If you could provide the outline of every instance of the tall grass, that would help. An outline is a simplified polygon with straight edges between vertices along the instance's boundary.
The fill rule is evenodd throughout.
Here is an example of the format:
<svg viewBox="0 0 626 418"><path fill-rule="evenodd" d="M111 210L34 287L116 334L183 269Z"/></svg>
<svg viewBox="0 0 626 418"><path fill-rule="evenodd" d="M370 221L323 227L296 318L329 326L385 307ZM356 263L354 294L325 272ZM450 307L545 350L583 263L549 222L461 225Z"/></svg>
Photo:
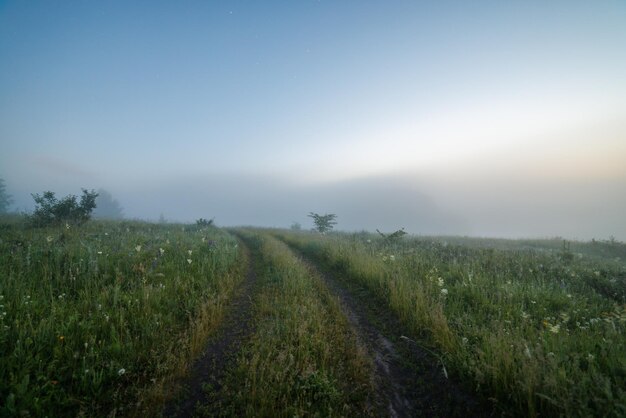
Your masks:
<svg viewBox="0 0 626 418"><path fill-rule="evenodd" d="M0 225L0 415L77 416L130 415L152 410L163 395L164 384L173 374L181 373L206 336L220 319L223 305L235 283L240 279L239 265L241 261L236 239L213 227L204 230L182 225L158 225L136 222L90 222L82 227L64 226L54 228L30 229L17 222Z"/></svg>
<svg viewBox="0 0 626 418"><path fill-rule="evenodd" d="M367 234L324 236L279 232L282 239L324 262L350 279L366 285L395 312L408 330L437 347L443 355L448 369L474 383L477 389L496 399L502 411L511 415L590 416L626 416L626 271L622 264L558 251L504 250L456 245L426 239L408 239L396 246L386 246L375 237Z"/></svg>
<svg viewBox="0 0 626 418"><path fill-rule="evenodd" d="M230 389L230 402L220 406L222 414L233 416L268 416L281 417L304 416L358 416L370 413L367 399L371 389L371 363L364 350L357 342L355 336L341 310L337 299L333 297L319 278L313 276L284 244L271 237L255 235L250 232L242 232L251 247L261 255L262 263L259 280L262 287L255 308L256 331L250 342L238 359L238 364L227 385Z"/></svg>

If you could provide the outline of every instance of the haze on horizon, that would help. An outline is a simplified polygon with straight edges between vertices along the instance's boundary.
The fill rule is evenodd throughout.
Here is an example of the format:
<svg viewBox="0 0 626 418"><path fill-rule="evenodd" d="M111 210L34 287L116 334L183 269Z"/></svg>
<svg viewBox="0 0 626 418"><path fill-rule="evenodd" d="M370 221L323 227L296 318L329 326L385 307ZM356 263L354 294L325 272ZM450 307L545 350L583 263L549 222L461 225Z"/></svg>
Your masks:
<svg viewBox="0 0 626 418"><path fill-rule="evenodd" d="M411 233L513 237L626 238L626 3L620 1L420 2L415 1L187 2L6 1L0 3L0 174L19 211L33 209L30 194L51 190L61 195L80 193L80 188L106 189L121 203L128 218L184 220L214 217L219 225L289 226L294 220L308 226L307 212L337 213L339 230L394 230L404 226Z"/></svg>

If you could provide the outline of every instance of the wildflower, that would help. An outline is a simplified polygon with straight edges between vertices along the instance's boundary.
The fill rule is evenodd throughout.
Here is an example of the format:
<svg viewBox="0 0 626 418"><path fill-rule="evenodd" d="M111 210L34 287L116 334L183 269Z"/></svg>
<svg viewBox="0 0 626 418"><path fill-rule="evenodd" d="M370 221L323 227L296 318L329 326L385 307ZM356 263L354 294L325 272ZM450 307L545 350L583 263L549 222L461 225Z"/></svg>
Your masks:
<svg viewBox="0 0 626 418"><path fill-rule="evenodd" d="M367 243L371 243L371 240L369 239L368 238Z"/></svg>
<svg viewBox="0 0 626 418"><path fill-rule="evenodd" d="M60 342L63 342L65 338L63 335L60 335L58 338Z"/></svg>
<svg viewBox="0 0 626 418"><path fill-rule="evenodd" d="M192 259L187 259L188 264L191 264L192 263Z"/></svg>
<svg viewBox="0 0 626 418"><path fill-rule="evenodd" d="M53 241L53 237L51 236L47 236L47 237L46 239L48 243L52 242Z"/></svg>
<svg viewBox="0 0 626 418"><path fill-rule="evenodd" d="M164 255L165 251L163 248L159 248L159 251L161 256Z"/></svg>
<svg viewBox="0 0 626 418"><path fill-rule="evenodd" d="M383 256L382 259L385 263L387 260L387 256Z"/></svg>
<svg viewBox="0 0 626 418"><path fill-rule="evenodd" d="M136 251L139 252L140 252L142 247L141 245L137 245L135 248Z"/></svg>
<svg viewBox="0 0 626 418"><path fill-rule="evenodd" d="M465 344L469 343L468 342L468 338L467 337L463 337L462 339L462 343Z"/></svg>
<svg viewBox="0 0 626 418"><path fill-rule="evenodd" d="M438 277L437 282L439 283L437 283L439 287L443 287L444 283L444 279L442 277Z"/></svg>
<svg viewBox="0 0 626 418"><path fill-rule="evenodd" d="M526 357L531 358L531 352L528 346L526 345L525 344L524 355L525 353Z"/></svg>
<svg viewBox="0 0 626 418"><path fill-rule="evenodd" d="M189 250L187 251L189 256L191 256L193 252L192 250Z"/></svg>
<svg viewBox="0 0 626 418"><path fill-rule="evenodd" d="M97 254L102 255L103 252L102 251L98 251Z"/></svg>
<svg viewBox="0 0 626 418"><path fill-rule="evenodd" d="M549 327L550 332L557 334L559 332L560 328L560 324L557 324Z"/></svg>
<svg viewBox="0 0 626 418"><path fill-rule="evenodd" d="M522 311L522 315L521 313L522 318L527 319L531 316L530 315L524 311Z"/></svg>
<svg viewBox="0 0 626 418"><path fill-rule="evenodd" d="M121 376L125 374L126 372L127 371L123 368L120 368L117 373L118 373L118 376Z"/></svg>
<svg viewBox="0 0 626 418"><path fill-rule="evenodd" d="M104 232L106 233L103 235L108 236L109 235L108 232Z"/></svg>
<svg viewBox="0 0 626 418"><path fill-rule="evenodd" d="M589 353L587 357L587 360L591 362L592 361L596 358L595 357L593 354Z"/></svg>
<svg viewBox="0 0 626 418"><path fill-rule="evenodd" d="M393 255L389 255L390 262L391 261L395 261L395 256Z"/></svg>
<svg viewBox="0 0 626 418"><path fill-rule="evenodd" d="M67 223L66 222L65 226L68 231L70 229L70 225Z"/></svg>
<svg viewBox="0 0 626 418"><path fill-rule="evenodd" d="M442 288L440 292L443 296L449 295L448 294L448 289L444 288Z"/></svg>

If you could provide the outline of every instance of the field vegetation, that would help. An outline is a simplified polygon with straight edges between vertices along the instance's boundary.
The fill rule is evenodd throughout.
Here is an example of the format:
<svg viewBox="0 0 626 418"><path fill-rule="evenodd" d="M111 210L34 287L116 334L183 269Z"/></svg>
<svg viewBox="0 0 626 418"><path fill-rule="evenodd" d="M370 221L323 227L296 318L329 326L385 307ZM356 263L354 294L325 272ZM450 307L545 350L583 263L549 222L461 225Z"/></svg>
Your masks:
<svg viewBox="0 0 626 418"><path fill-rule="evenodd" d="M54 222L39 228L21 216L2 217L0 227L0 416L158 416L167 411L188 411L175 406L182 392L206 394L192 409L199 416L374 416L416 413L417 409L392 411L384 398L439 385L442 393L450 390L438 378L464 386L455 399L476 398L470 405L485 409L485 415L524 416L596 416L617 417L626 416L626 245L613 240L584 243L559 240L503 240L450 237L409 237L401 230L391 233L315 233L298 230L220 229L204 218L191 225L121 221ZM201 389L185 386L205 348L218 346L224 326L237 344L222 347L212 358L221 364L203 364L207 379L190 380ZM353 304L358 303L396 322L384 333ZM414 408L445 400L445 394L415 396ZM381 375L381 369L414 367L401 381L397 374ZM409 342L419 350L417 363L400 356L413 352L397 341ZM253 326L244 328L223 318L247 318ZM435 409L421 409L421 414L436 416ZM243 297L251 303L231 306ZM452 410L463 411L463 401ZM245 281L248 293L239 292Z"/></svg>
<svg viewBox="0 0 626 418"><path fill-rule="evenodd" d="M371 396L371 362L357 340L337 300L320 279L314 275L303 265L286 245L271 236L250 231L238 231L246 242L260 257L259 284L261 288L255 307L256 332L241 353L227 385L231 392L221 395L227 402L211 406L212 413L217 415L290 417L295 416L362 416L372 413L367 401Z"/></svg>
<svg viewBox="0 0 626 418"><path fill-rule="evenodd" d="M274 235L345 276L345 280L358 282L368 287L388 308L396 313L413 338L439 352L448 371L474 385L477 390L497 402L497 409L504 414L531 416L624 416L626 412L626 267L626 246L616 242L607 242L557 246L553 241L510 241L500 240L411 238L393 243L371 234L335 234L327 236L280 231Z"/></svg>
<svg viewBox="0 0 626 418"><path fill-rule="evenodd" d="M0 416L88 416L129 415L133 411L150 411L167 393L172 377L182 374L193 356L202 348L207 336L220 320L232 289L241 278L242 260L236 239L219 229L171 224L159 225L137 222L90 222L81 226L66 224L42 228L31 228L18 218L14 217L0 226Z"/></svg>

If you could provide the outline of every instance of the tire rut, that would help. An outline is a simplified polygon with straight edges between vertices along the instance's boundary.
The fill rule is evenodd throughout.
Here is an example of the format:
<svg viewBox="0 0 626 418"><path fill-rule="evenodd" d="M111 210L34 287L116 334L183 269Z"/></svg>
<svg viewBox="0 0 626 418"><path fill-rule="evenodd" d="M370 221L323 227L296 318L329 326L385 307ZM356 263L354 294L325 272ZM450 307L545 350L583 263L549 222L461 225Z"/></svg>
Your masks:
<svg viewBox="0 0 626 418"><path fill-rule="evenodd" d="M466 390L456 383L448 379L446 371L439 359L415 342L403 336L398 320L388 308L375 299L368 290L353 283L348 284L294 247L290 246L312 273L323 278L329 289L339 298L345 314L373 360L375 368L375 385L378 396L374 401L380 411L390 417L468 417L485 417L493 415L493 408L491 404Z"/></svg>
<svg viewBox="0 0 626 418"><path fill-rule="evenodd" d="M213 394L219 393L228 369L233 364L240 349L253 333L254 329L252 318L253 295L255 294L257 278L255 268L257 255L250 251L243 241L239 239L239 246L247 253L247 272L244 280L235 291L222 321L215 333L211 336L203 353L194 363L190 369L190 375L183 381L182 398L171 402L167 405L163 412L163 417L190 417L194 416L197 405L208 405L211 401L205 390L206 386L210 388Z"/></svg>

